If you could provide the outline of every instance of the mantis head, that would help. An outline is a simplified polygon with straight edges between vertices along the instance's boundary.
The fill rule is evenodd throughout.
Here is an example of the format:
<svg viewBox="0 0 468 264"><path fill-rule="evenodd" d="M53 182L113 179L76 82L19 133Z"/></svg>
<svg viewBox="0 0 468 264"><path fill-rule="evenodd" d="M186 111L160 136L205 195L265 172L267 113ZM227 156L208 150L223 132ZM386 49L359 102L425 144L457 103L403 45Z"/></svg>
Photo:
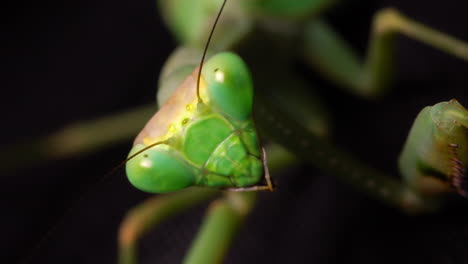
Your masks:
<svg viewBox="0 0 468 264"><path fill-rule="evenodd" d="M144 191L160 193L178 190L192 185L213 186L228 188L248 187L257 184L263 173L260 148L252 121L253 89L252 81L247 67L241 58L232 53L225 52L216 55L209 59L202 68L199 85L197 84L199 68L195 69L182 83L156 114L150 120L135 141L127 162L126 169L129 180L135 187Z"/></svg>

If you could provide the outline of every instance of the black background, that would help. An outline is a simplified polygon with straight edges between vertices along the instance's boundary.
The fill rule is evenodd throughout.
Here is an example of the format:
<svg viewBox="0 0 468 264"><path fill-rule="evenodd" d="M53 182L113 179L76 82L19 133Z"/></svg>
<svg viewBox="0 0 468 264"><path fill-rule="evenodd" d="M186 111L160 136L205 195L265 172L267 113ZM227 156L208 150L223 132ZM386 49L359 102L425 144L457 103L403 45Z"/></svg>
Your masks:
<svg viewBox="0 0 468 264"><path fill-rule="evenodd" d="M154 101L158 72L175 44L158 15L154 1L105 0L95 1L16 1L15 5L2 9L7 22L2 24L3 62L2 94L0 98L2 145L20 140L47 134L72 121L83 120ZM468 202L459 200L436 215L409 217L379 203L307 165L303 165L287 172L278 179L279 190L272 194L262 194L258 205L235 241L225 263L468 263ZM11 264L28 255L30 251L79 196L85 195L58 225L53 233L31 257L30 263L115 263L117 228L125 212L148 196L132 188L121 171L114 178L89 191L89 187L126 156L131 142L92 155L36 166L15 174L1 175L2 208L0 217L2 262ZM380 102L367 102L349 95L313 74L308 77L323 86L320 92L328 104L334 119L334 136L336 142L373 166L396 174L396 159L414 117L423 106L455 98L467 107L468 63L403 37L397 41L397 73L393 92ZM328 18L355 48L364 54L372 15L381 7L394 6L413 18L468 41L467 2L454 0L438 1L374 1L345 4L327 13ZM179 263L204 214L203 205L163 225L142 240L140 253L143 263Z"/></svg>

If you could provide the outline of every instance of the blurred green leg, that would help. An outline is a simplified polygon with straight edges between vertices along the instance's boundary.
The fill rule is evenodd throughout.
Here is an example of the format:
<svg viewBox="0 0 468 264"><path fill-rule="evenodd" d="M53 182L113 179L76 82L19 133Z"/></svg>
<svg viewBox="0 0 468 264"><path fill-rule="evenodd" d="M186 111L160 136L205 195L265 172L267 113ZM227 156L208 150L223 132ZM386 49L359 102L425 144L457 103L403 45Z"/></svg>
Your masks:
<svg viewBox="0 0 468 264"><path fill-rule="evenodd" d="M287 114L257 95L256 104L256 121L259 131L301 158L330 175L335 175L345 182L350 184L358 190L393 207L398 208L406 212L413 213L418 213L431 211L437 208L439 200L423 196L404 184L400 179L387 175L368 166L351 155L339 149L308 131L304 126L290 118Z"/></svg>
<svg viewBox="0 0 468 264"><path fill-rule="evenodd" d="M176 192L164 195L155 196L147 200L143 203L134 208L128 212L119 229L119 250L118 263L123 264L137 264L137 241L139 238L161 222L169 219L185 210L211 198L219 194L219 190L208 188L199 188L193 187Z"/></svg>
<svg viewBox="0 0 468 264"><path fill-rule="evenodd" d="M262 15L266 17L284 18L301 19L309 17L314 16L323 12L327 9L332 7L339 1L335 0L293 0L295 1L287 0L248 0L244 2L250 12L256 15Z"/></svg>
<svg viewBox="0 0 468 264"><path fill-rule="evenodd" d="M452 37L423 25L404 16L394 9L388 8L377 13L374 19L367 55L363 63L348 45L330 26L323 21L315 20L308 23L305 28L304 37L304 52L307 62L327 76L331 80L355 93L365 97L379 97L387 91L392 76L394 60L394 41L396 33L400 33L459 58L468 61L468 44Z"/></svg>
<svg viewBox="0 0 468 264"><path fill-rule="evenodd" d="M79 121L69 124L62 129L42 138L37 138L32 140L14 144L0 150L0 158L2 162L0 166L0 172L4 173L26 168L48 161L66 158L99 150L127 140L131 140L139 131L143 127L145 123L158 108L154 105L144 105L131 110L110 115L90 120Z"/></svg>
<svg viewBox="0 0 468 264"><path fill-rule="evenodd" d="M241 193L227 192L224 198L214 201L211 205L200 230L192 245L192 246L183 262L186 264L211 264L222 263L225 256L238 230L253 207L257 196L257 192L247 192Z"/></svg>

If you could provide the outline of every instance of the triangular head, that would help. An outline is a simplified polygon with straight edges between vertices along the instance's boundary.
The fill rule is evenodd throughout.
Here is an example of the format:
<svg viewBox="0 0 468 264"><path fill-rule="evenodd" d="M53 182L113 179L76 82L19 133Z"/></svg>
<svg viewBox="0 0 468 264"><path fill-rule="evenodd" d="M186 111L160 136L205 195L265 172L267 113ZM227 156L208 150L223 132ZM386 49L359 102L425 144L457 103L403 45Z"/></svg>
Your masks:
<svg viewBox="0 0 468 264"><path fill-rule="evenodd" d="M160 193L174 191L191 186L205 186L243 190L256 189L271 189L271 183L268 187L258 186L267 171L252 116L253 94L252 80L248 68L240 57L232 53L226 52L215 55L206 62L201 73L199 86L197 88L198 67L189 75L161 108L149 121L134 141L134 146L130 152L129 157L146 148L148 148L127 161L126 169L129 180L135 187L147 192Z"/></svg>

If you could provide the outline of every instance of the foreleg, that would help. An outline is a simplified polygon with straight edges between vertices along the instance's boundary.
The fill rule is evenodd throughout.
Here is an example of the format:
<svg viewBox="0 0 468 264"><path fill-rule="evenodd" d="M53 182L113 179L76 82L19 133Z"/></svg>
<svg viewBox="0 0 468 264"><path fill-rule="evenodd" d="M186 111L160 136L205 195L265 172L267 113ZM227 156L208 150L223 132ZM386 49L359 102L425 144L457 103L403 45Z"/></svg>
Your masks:
<svg viewBox="0 0 468 264"><path fill-rule="evenodd" d="M304 34L304 44L303 51L307 62L312 66L323 73L329 79L355 93L365 97L379 97L387 92L393 74L395 42L395 38L398 33L414 39L459 58L468 61L468 44L444 33L430 28L403 15L395 9L387 8L377 13L374 20L367 53L364 60L360 59L344 40L325 22L317 19L309 22L305 27Z"/></svg>

